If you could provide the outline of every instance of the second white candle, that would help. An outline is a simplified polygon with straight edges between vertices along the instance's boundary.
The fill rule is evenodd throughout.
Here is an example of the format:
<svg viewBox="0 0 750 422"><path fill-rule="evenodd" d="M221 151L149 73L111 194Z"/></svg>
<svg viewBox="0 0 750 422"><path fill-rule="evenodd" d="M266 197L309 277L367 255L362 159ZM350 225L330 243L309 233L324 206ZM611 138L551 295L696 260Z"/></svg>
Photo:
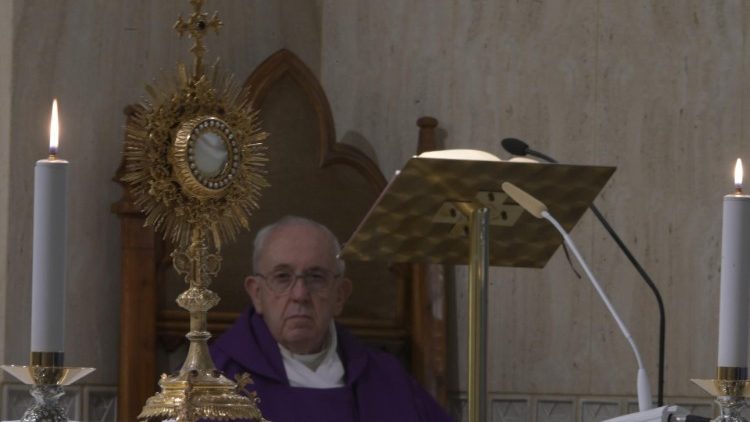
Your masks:
<svg viewBox="0 0 750 422"><path fill-rule="evenodd" d="M33 262L32 277L31 352L64 352L64 317L66 262L67 177L68 161L52 157L37 161L34 174ZM58 134L56 106L53 106L50 135L50 153L54 154L57 150Z"/></svg>
<svg viewBox="0 0 750 422"><path fill-rule="evenodd" d="M747 368L748 335L748 312L750 273L750 196L737 193L724 196L723 206L720 301L718 367L724 367ZM739 180L734 182L739 186L743 183Z"/></svg>

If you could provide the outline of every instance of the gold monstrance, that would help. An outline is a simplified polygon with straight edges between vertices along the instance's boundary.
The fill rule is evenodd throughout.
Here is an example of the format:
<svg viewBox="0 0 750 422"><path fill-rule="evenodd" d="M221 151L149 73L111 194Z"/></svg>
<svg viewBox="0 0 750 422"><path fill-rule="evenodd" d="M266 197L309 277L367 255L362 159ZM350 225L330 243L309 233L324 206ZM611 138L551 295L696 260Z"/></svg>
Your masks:
<svg viewBox="0 0 750 422"><path fill-rule="evenodd" d="M216 13L210 18L202 9L203 0L190 0L193 11L186 21L180 16L174 27L182 37L186 32L194 42L191 51L194 56L194 70L190 75L184 64L178 64L176 76L169 79L163 88L146 86L149 98L138 107L132 120L128 123L125 158L126 170L122 179L130 185L136 204L146 215L146 224L163 233L175 246L172 256L175 270L184 276L189 288L177 297L177 304L190 312L190 331L186 336L190 342L188 354L180 371L172 375L162 375L159 383L161 391L148 399L138 419L145 421L173 419L183 422L192 422L198 419L244 419L263 421L255 395L243 395L243 388L251 381L247 373L235 382L228 379L215 368L208 350L207 311L217 305L220 299L216 293L208 289L221 264L220 251L222 240L233 240L241 228L248 228L251 212L257 208L261 189L267 186L263 167L267 160L262 143L269 135L260 128L257 110L252 110L250 92L239 88L230 76L221 76L217 64L212 67L210 76L204 72L203 57L205 50L202 39L208 29L218 30L222 24Z"/></svg>

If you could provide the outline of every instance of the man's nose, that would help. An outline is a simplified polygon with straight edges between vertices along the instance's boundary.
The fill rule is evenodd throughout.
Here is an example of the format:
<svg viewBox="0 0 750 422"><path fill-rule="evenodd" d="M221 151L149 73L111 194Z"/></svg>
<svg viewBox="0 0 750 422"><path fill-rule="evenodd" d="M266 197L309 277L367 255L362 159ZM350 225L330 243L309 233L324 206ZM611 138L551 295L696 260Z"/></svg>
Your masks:
<svg viewBox="0 0 750 422"><path fill-rule="evenodd" d="M310 293L303 277L297 276L294 281L291 290L290 294L293 299L300 300L304 300L309 299Z"/></svg>

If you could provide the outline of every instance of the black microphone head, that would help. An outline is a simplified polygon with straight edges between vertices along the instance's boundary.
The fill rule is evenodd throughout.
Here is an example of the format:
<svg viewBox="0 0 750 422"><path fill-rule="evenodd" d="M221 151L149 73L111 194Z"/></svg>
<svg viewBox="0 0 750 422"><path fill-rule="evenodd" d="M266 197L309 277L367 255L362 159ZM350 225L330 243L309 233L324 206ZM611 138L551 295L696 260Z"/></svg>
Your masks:
<svg viewBox="0 0 750 422"><path fill-rule="evenodd" d="M525 142L515 138L506 138L501 141L502 147L511 154L518 156L524 156L528 154L529 146Z"/></svg>

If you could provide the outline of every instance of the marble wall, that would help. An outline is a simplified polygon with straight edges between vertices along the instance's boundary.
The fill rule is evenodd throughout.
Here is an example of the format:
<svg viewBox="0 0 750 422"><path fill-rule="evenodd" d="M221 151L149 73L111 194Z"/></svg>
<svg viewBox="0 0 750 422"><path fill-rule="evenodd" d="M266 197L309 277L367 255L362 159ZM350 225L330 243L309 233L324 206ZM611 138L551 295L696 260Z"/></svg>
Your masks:
<svg viewBox="0 0 750 422"><path fill-rule="evenodd" d="M425 114L439 118L447 148L479 148L507 157L498 142L505 137L516 136L563 162L617 166L618 170L595 202L654 279L665 300L667 313L666 394L672 397L706 398L688 379L714 376L716 356L722 196L732 190L732 171L736 157L750 158L749 134L745 122L748 109L748 48L746 44L750 15L747 2L577 0L545 1L423 1L379 2L330 0L323 2L322 78L334 111L339 139L371 144L373 154L387 174L393 174L413 153L416 118ZM560 250L543 270L496 268L491 271L489 390L498 394L530 393L551 396L634 396L637 365L625 340L587 280L577 278ZM658 329L657 305L649 290L589 212L571 233L640 346L656 393ZM453 390L465 391L465 283L460 270L454 298L453 357Z"/></svg>
<svg viewBox="0 0 750 422"><path fill-rule="evenodd" d="M5 252L7 248L9 215L8 192L10 186L8 182L10 162L10 153L11 85L11 60L0 60L0 361L4 362L5 350L5 307L6 275L8 258ZM13 2L1 2L0 7L0 57L8 57L12 52L12 20Z"/></svg>
<svg viewBox="0 0 750 422"><path fill-rule="evenodd" d="M172 73L178 60L192 64L188 51L192 43L186 38L181 40L171 26L179 14L187 15L191 9L188 0L132 1L87 0L75 1L28 0L0 2L0 201L0 331L0 355L3 363L27 363L29 351L33 162L47 155L49 115L52 98L59 98L61 127L60 156L70 161L68 276L66 295L66 362L72 365L93 366L98 370L86 379L87 384L113 386L117 383L119 312L119 221L110 211L110 205L120 198L121 190L112 178L120 162L124 130L124 106L140 101L145 95L144 85L160 77L161 72ZM207 62L219 54L225 69L236 75L240 83L265 58L282 47L288 48L313 65L319 61L319 16L317 3L300 0L279 2L232 0L207 1L207 11L219 10L224 24L219 37L209 34ZM82 403L90 395L82 394Z"/></svg>
<svg viewBox="0 0 750 422"><path fill-rule="evenodd" d="M506 1L412 0L382 2L338 0L291 0L279 1L209 0L207 10L219 9L225 25L218 40L209 36L210 52L221 55L225 67L243 79L263 58L282 47L293 50L319 75L333 108L338 140L362 147L378 161L385 174L393 174L414 151L417 117L427 115L438 117L446 148L480 148L505 156L498 140L515 135L564 162L617 166L617 171L596 203L655 280L665 299L668 318L666 392L669 397L701 407L707 398L687 379L712 376L715 367L722 195L731 191L734 158L750 158L747 120L750 6L740 0L701 1L607 0ZM125 106L142 98L143 85L187 57L188 40L180 40L170 28L178 13L189 9L187 0L88 0L84 1L16 0L0 2L0 301L0 357L3 363L25 363L29 344L32 183L34 161L46 155L48 116L52 97L60 98L61 155L71 161L70 186L66 353L69 363L98 367L75 399L82 417L103 410L117 377L119 286L119 225L108 209L121 193L111 178L120 161ZM585 419L628 409L635 391L635 364L629 348L586 279L577 279L560 251L543 270L496 268L491 273L489 380L495 420L514 420L512 415L538 415L527 420L553 420L560 411ZM657 310L649 291L589 213L571 233L638 341L656 392ZM465 271L459 269L453 296L451 338L452 386L458 413L465 384ZM13 384L6 384L0 403L8 405ZM105 405L89 407L93 399Z"/></svg>

